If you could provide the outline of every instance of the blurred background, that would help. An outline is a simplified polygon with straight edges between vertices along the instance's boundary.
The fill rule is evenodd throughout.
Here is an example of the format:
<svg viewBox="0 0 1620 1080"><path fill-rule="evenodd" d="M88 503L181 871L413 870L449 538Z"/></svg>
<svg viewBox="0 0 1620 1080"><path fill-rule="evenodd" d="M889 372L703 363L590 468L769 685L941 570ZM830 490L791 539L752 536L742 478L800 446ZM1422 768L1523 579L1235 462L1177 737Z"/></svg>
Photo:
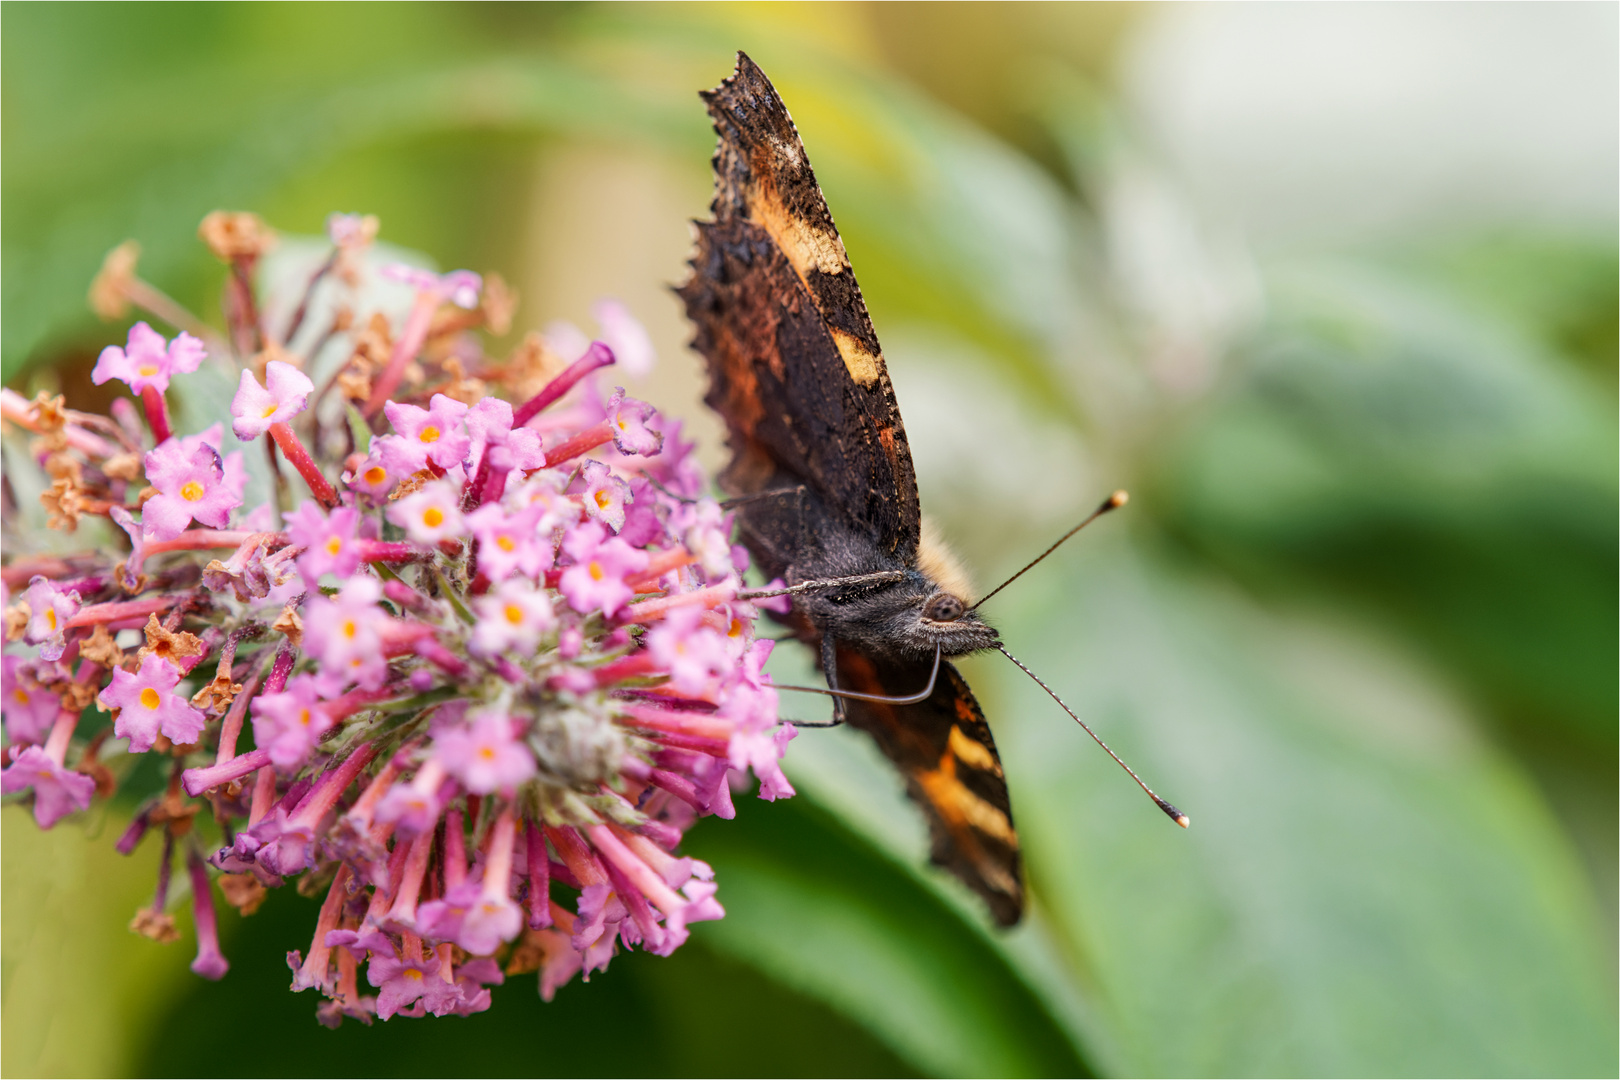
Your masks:
<svg viewBox="0 0 1620 1080"><path fill-rule="evenodd" d="M715 865L729 913L669 960L634 954L544 1006L527 976L505 986L483 1016L324 1030L287 986L286 950L306 947L315 905L285 889L251 918L224 917L231 974L217 986L189 975L190 944L162 947L124 930L151 892L156 851L114 855L122 805L40 834L22 809L3 810L3 1071L9 1075L189 1075L256 1061L277 1074L1134 1075L1612 1075L1616 1073L1617 117L1619 9L1612 5L515 4L5 5L0 43L4 381L96 405L88 365L128 328L96 321L84 296L103 254L128 237L142 244L142 276L217 320L221 273L194 233L210 209L254 209L286 234L316 234L330 210L376 212L386 241L513 281L523 298L511 340L562 318L593 332L592 302L617 296L649 327L662 362L634 391L688 421L711 465L724 458L676 300L694 218L706 214L713 138L698 99L746 49L775 81L799 126L883 340L928 509L984 584L999 581L1117 486L1134 497L987 609L1011 646L1194 823L1176 830L1047 698L998 656L965 664L998 738L1027 855L1032 912L1014 933L993 932L971 897L925 865L925 831L894 776L857 732L804 732L785 762L802 796L697 828L689 847ZM808 678L804 657L783 655L779 678Z"/></svg>

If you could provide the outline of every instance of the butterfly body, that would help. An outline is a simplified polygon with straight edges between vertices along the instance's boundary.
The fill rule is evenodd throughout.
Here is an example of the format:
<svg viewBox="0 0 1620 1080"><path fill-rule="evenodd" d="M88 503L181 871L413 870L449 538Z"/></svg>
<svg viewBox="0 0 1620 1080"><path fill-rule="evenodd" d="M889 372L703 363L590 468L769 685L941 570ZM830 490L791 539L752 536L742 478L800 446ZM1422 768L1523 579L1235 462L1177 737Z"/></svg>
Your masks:
<svg viewBox="0 0 1620 1080"><path fill-rule="evenodd" d="M712 384L705 400L726 420L732 460L719 477L723 490L739 498L739 534L764 575L793 584L863 578L796 594L787 623L815 651L831 686L881 698L913 697L928 684L937 659L997 647L997 633L974 612L951 562L924 528L909 448L880 347L851 267L794 125L774 88L749 58L739 53L737 72L705 96L719 136L713 220L699 223L692 278L679 291L695 328L694 346L706 359ZM931 695L917 702L846 700L840 708L849 723L870 733L905 778L908 792L930 817L934 858L985 898L999 923L1017 922L1023 904L1018 842L999 758L982 711L955 666L942 662Z"/></svg>

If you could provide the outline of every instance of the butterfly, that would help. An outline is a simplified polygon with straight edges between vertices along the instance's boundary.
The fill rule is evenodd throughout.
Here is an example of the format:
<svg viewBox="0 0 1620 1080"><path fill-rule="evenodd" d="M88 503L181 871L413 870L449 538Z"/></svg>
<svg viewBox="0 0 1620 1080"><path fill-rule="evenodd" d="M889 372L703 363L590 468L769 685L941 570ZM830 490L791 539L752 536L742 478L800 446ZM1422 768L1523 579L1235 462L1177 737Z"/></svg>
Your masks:
<svg viewBox="0 0 1620 1080"><path fill-rule="evenodd" d="M904 777L909 795L923 808L931 827L933 859L982 896L999 925L1017 924L1025 907L1020 855L1003 768L982 709L949 658L999 646L999 637L969 602L967 578L923 522L911 455L889 375L859 287L794 123L777 92L757 65L740 52L734 74L703 95L719 137L711 220L698 223L692 277L677 291L695 328L693 345L706 361L711 385L705 401L725 419L732 458L719 483L734 500L741 539L766 578L783 578L796 591L788 624L817 654L841 718L870 734Z"/></svg>

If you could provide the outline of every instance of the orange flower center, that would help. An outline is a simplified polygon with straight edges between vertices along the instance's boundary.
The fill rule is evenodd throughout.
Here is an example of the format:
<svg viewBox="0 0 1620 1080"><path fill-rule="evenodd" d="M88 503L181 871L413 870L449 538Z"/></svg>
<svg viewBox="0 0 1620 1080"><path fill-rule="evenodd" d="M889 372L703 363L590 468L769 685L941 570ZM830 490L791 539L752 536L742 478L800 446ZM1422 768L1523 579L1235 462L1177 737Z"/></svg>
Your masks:
<svg viewBox="0 0 1620 1080"><path fill-rule="evenodd" d="M180 494L183 499L190 502L197 502L205 495L205 487L199 482L194 480L186 483L181 489Z"/></svg>
<svg viewBox="0 0 1620 1080"><path fill-rule="evenodd" d="M342 548L342 541L341 537L335 535L330 537L325 546L326 549L330 555L337 556L340 552Z"/></svg>
<svg viewBox="0 0 1620 1080"><path fill-rule="evenodd" d="M606 489L596 491L594 498L599 509L606 509L612 503L612 497Z"/></svg>
<svg viewBox="0 0 1620 1080"><path fill-rule="evenodd" d="M153 688L147 687L142 690L139 696L139 700L142 706L150 710L155 709L160 705L161 701L159 693Z"/></svg>
<svg viewBox="0 0 1620 1080"><path fill-rule="evenodd" d="M145 364L138 367L138 374L143 377L151 377L158 374L158 369L156 365L149 364Z"/></svg>
<svg viewBox="0 0 1620 1080"><path fill-rule="evenodd" d="M500 548L503 552L509 553L515 550L516 545L512 538L506 535L502 535L496 538L496 546Z"/></svg>
<svg viewBox="0 0 1620 1080"><path fill-rule="evenodd" d="M374 486L382 484L387 478L386 470L379 466L373 466L365 472L363 478L369 484Z"/></svg>
<svg viewBox="0 0 1620 1080"><path fill-rule="evenodd" d="M437 441L440 437L440 430L435 426L430 425L423 428L419 435L419 440L423 443L432 443Z"/></svg>
<svg viewBox="0 0 1620 1080"><path fill-rule="evenodd" d="M589 576L595 581L601 581L605 579L605 572L601 564L596 561L592 561L588 567Z"/></svg>
<svg viewBox="0 0 1620 1080"><path fill-rule="evenodd" d="M422 519L424 524L429 528L436 528L443 524L445 517L444 513L439 507L429 507L423 514Z"/></svg>
<svg viewBox="0 0 1620 1080"><path fill-rule="evenodd" d="M507 604L504 608L504 615L508 622L514 625L520 625L524 620L524 612L517 604Z"/></svg>
<svg viewBox="0 0 1620 1080"><path fill-rule="evenodd" d="M276 412L279 407L279 403L273 403L264 409L261 415L261 418L269 418Z"/></svg>

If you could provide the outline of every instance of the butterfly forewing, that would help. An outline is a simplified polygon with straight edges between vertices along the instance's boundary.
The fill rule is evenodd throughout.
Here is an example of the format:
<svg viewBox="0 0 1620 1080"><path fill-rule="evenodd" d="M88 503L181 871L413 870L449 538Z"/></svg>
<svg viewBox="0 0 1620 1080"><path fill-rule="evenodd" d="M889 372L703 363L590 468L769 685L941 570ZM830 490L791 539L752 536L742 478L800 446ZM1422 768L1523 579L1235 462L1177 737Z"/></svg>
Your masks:
<svg viewBox="0 0 1620 1080"><path fill-rule="evenodd" d="M694 347L706 358L711 384L706 400L726 421L732 457L720 485L732 496L758 496L737 508L741 536L765 576L804 581L899 571L913 591L872 586L797 604L788 621L800 638L819 650L824 633L837 643L839 685L869 694L903 697L927 685L934 648L894 637L891 628L917 618L909 603L937 588L919 568L921 517L911 456L882 354L848 259L791 118L767 78L741 53L734 75L704 97L719 136L713 220L699 223L692 279L679 290L695 328ZM914 705L846 701L847 719L870 733L905 777L909 793L926 811L933 830L933 857L984 897L998 923L1014 924L1023 909L1019 849L1000 763L982 712L959 674L945 663L931 698Z"/></svg>

